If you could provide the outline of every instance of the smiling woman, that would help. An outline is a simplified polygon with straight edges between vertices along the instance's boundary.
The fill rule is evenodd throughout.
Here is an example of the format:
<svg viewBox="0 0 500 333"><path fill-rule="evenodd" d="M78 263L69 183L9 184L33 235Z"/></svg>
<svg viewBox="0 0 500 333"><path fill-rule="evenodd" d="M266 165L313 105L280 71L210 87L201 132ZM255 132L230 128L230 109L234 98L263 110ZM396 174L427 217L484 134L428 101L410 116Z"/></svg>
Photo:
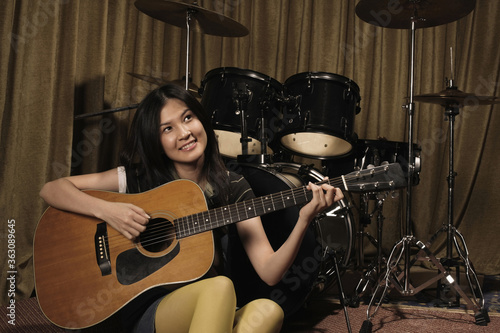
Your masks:
<svg viewBox="0 0 500 333"><path fill-rule="evenodd" d="M174 85L169 85L153 91L141 102L132 123L129 138L120 156L121 164L132 171L127 172L127 176L136 177L140 174L141 184L134 180L128 178L129 191L134 192L148 190L179 177L196 181L207 181L215 186L214 190L218 193L228 193L224 188L228 181L220 177L220 170L225 170L225 166L218 156L219 152L217 142L210 121L199 102L188 92ZM137 164L138 159L143 163Z"/></svg>
<svg viewBox="0 0 500 333"><path fill-rule="evenodd" d="M122 166L102 173L66 177L47 183L39 194L54 208L97 218L105 222L99 224L104 244L102 253L117 253L116 264L112 255L108 260L106 274L95 278L101 281L117 276L121 282L130 281L141 283L160 269L158 261L151 267L144 267L144 263L151 260L137 251L125 251L113 248L112 236L103 231L109 225L131 241L148 237L147 228L158 228L157 213L144 203L135 204L127 199L109 200L82 191L90 188L117 192L124 188L130 193L151 193L163 185L180 186L179 181L191 180L177 196L186 195L173 206L191 205L197 207L192 201L196 196L188 190L188 185L201 190L210 208L221 207L221 214L237 203L255 197L249 184L243 177L227 170L219 153L215 134L201 105L187 90L175 85L165 85L149 93L140 104L133 120L128 143L121 157ZM215 255L208 262L214 264L199 277L177 281L180 282L199 280L170 292L162 291L151 294L145 289L140 291L123 312L135 312L137 316L128 316L124 326L134 326L138 332L196 331L211 332L247 332L250 324L253 332L280 332L284 314L280 306L270 299L253 299L236 312L236 297L233 283L230 279L217 275L228 270L221 252L222 244L220 237L224 230L215 229ZM239 218L236 229L245 251L260 279L271 286L277 284L292 264L308 228L317 214L343 198L342 192L327 183L316 185L310 183L306 188L312 192L312 199L301 208L294 228L282 245L275 251L267 238L260 217L247 212L253 205L245 205L243 212L236 211ZM169 272L177 270L174 262L187 261L184 257L190 246L174 244L168 247L173 253L162 253L165 279ZM181 238L181 225L177 225L182 210L171 214L176 217L172 222L162 220L160 224L174 230L173 238ZM196 220L188 230L196 230L205 220L211 221L210 213L200 221ZM118 267L128 267L125 271L140 279L127 279ZM41 269L37 266L37 286L41 285ZM191 255L200 257L201 242ZM250 321L257 313L261 319L258 324ZM202 255L212 254L213 242ZM82 295L73 301L83 302L86 296ZM82 328L81 323L68 328ZM166 192L155 197L168 197ZM76 320L77 314L67 317ZM177 191L169 191L168 198ZM185 242L194 241L187 236ZM36 249L45 248L37 244Z"/></svg>

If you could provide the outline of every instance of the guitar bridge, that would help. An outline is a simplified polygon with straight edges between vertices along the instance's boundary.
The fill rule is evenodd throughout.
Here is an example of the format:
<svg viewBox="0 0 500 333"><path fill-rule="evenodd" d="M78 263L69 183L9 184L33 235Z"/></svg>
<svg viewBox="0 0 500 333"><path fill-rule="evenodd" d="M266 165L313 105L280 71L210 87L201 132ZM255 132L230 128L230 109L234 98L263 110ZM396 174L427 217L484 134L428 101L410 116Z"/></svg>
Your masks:
<svg viewBox="0 0 500 333"><path fill-rule="evenodd" d="M107 234L107 226L105 222L97 224L97 229L95 235L95 247L97 262L101 271L102 276L111 274L111 265L109 253L109 246Z"/></svg>

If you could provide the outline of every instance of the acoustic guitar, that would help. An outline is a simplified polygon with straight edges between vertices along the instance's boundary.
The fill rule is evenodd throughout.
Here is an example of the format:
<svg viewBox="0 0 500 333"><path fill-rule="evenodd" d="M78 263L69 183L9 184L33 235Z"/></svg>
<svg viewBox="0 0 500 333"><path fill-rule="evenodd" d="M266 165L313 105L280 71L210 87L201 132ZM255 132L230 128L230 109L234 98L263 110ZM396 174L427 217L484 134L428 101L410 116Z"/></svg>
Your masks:
<svg viewBox="0 0 500 333"><path fill-rule="evenodd" d="M43 214L36 229L34 239L34 268L36 292L39 304L45 316L53 323L63 328L80 329L95 325L108 318L145 291L159 286L175 288L203 277L211 267L214 257L214 242L211 230L216 228L289 207L306 203L312 198L312 193L304 186L209 210L202 191L194 182L187 180L176 180L146 192L138 194L121 194L113 192L90 190L85 193L108 201L132 203L144 209L151 217L146 230L134 241L129 240L102 221L95 218L60 210L50 207ZM347 175L328 180L330 184L346 191L373 191L393 189L407 185L400 164L394 163L370 169L353 172Z"/></svg>

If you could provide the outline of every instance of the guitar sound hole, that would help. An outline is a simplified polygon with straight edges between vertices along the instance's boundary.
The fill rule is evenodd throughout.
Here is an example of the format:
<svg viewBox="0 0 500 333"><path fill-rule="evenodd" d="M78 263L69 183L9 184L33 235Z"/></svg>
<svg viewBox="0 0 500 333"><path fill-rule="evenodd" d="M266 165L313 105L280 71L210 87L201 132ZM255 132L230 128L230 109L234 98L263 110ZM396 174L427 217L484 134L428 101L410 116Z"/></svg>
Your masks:
<svg viewBox="0 0 500 333"><path fill-rule="evenodd" d="M139 241L144 249L150 252L160 252L168 248L172 243L175 237L175 232L173 224L169 221L163 218L155 218L150 220L147 226L145 231L139 236Z"/></svg>

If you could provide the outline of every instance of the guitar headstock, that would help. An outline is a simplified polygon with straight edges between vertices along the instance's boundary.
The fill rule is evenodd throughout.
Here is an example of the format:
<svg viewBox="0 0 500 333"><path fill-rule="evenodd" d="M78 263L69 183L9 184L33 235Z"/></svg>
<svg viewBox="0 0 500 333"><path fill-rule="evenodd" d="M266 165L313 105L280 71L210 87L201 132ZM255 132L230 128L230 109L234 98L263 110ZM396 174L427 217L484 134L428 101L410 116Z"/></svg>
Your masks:
<svg viewBox="0 0 500 333"><path fill-rule="evenodd" d="M404 173L399 163L393 163L376 167L352 172L344 176L345 185L348 191L358 192L390 190L407 186L407 181Z"/></svg>

